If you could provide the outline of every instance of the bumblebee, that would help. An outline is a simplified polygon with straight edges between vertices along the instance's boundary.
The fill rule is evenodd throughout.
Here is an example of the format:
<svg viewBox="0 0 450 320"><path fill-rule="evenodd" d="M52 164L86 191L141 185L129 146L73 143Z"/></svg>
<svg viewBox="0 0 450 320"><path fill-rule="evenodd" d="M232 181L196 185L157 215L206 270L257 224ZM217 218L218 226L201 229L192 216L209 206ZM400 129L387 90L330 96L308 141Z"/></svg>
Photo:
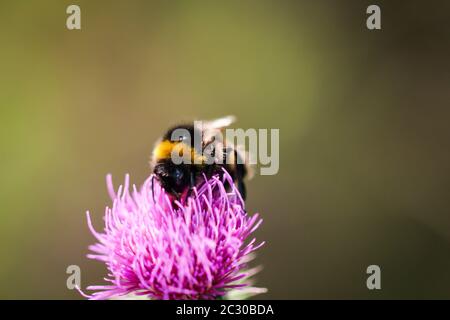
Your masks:
<svg viewBox="0 0 450 320"><path fill-rule="evenodd" d="M175 199L180 200L190 195L194 187L198 187L203 182L215 175L221 177L224 173L223 168L229 173L237 187L243 199L246 200L246 188L243 180L250 172L245 154L217 137L221 137L222 130L236 120L233 116L228 116L210 121L202 121L178 125L170 128L156 144L153 150L151 164L154 176L165 190L169 194Z"/></svg>

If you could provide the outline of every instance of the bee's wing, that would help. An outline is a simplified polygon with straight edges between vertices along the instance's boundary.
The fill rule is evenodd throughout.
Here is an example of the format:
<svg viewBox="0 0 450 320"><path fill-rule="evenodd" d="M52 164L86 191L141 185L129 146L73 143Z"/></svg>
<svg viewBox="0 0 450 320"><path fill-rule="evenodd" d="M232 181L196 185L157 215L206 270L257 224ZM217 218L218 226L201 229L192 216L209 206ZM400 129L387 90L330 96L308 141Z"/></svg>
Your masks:
<svg viewBox="0 0 450 320"><path fill-rule="evenodd" d="M230 125L236 121L236 119L234 116L230 115L224 117L213 120L208 121L204 121L203 124L204 129L208 130L219 129L226 127Z"/></svg>
<svg viewBox="0 0 450 320"><path fill-rule="evenodd" d="M231 115L213 120L207 121L203 121L202 125L203 127L203 145L205 146L209 144L217 134L219 134L221 130L222 129L232 124L237 119L233 116Z"/></svg>

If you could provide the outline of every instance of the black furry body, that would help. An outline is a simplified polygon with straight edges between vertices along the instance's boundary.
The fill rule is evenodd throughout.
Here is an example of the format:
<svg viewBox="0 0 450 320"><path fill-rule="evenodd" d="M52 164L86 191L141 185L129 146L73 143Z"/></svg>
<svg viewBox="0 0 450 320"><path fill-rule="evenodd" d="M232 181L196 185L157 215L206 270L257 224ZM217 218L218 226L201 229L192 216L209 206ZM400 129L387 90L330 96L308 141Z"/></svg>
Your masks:
<svg viewBox="0 0 450 320"><path fill-rule="evenodd" d="M220 151L223 156L223 161L219 162L186 163L176 164L167 155L154 157L153 170L156 178L159 182L166 192L179 199L185 194L190 195L194 187L199 187L205 180L205 176L207 180L215 175L222 177L225 169L232 178L236 185L244 201L246 197L246 188L243 180L248 172L247 167L242 156L234 148L228 147L223 147L219 150L214 150L210 155L214 157ZM157 146L163 143L176 145L178 143L185 143L193 149L196 154L203 154L204 148L208 147L212 141L203 141L204 134L192 125L181 125L172 128L164 135L161 141ZM198 139L202 139L201 147L194 145L194 136ZM189 139L182 135L176 135L179 129L190 135ZM226 163L225 159L232 159L231 163ZM231 158L226 156L231 154Z"/></svg>

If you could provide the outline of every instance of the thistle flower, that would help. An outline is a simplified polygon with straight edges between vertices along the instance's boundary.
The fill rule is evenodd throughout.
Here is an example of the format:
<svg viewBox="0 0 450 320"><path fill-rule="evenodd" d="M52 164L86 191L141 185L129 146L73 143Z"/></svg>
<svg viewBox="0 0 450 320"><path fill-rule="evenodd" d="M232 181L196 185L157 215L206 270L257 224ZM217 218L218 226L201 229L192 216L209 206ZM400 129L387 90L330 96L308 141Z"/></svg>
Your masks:
<svg viewBox="0 0 450 320"><path fill-rule="evenodd" d="M242 199L233 184L230 176L225 171L223 178L213 177L201 185L183 204L177 201L173 202L156 181L152 189L152 176L147 179L139 191L134 184L130 194L129 187L129 176L126 175L124 187L120 186L116 194L113 187L110 174L107 178L108 189L113 202L112 208L106 208L104 219L105 225L103 233L96 232L92 226L89 211L87 215L89 228L99 242L89 247L92 252L88 257L105 263L108 270L107 285L91 286L86 289L97 291L88 298L97 299L107 299L126 295L143 296L152 299L211 299L222 298L233 289L239 289L243 292L254 294L265 292L265 289L251 287L248 279L256 270L246 270L246 266L254 251L264 244L255 244L255 239L247 241L252 232L259 226L262 221L257 214L250 216L246 213ZM231 190L227 192L225 185L232 185Z"/></svg>

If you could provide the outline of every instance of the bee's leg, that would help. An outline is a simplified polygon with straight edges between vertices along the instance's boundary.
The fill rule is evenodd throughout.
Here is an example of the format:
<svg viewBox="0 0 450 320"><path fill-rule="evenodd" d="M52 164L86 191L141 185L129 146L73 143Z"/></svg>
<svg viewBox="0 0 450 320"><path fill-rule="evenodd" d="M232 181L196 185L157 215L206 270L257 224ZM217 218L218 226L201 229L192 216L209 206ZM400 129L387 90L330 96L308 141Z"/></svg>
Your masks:
<svg viewBox="0 0 450 320"><path fill-rule="evenodd" d="M246 200L246 189L243 180L247 172L244 162L240 154L235 150L235 164L236 178L238 190L240 193L244 201Z"/></svg>
<svg viewBox="0 0 450 320"><path fill-rule="evenodd" d="M238 190L240 193L244 201L246 200L246 189L245 185L243 181L243 177L238 175L237 179L237 186ZM239 170L238 166L237 168L237 172Z"/></svg>
<svg viewBox="0 0 450 320"><path fill-rule="evenodd" d="M187 195L187 197L191 196L194 188L195 186L195 176L193 170L191 170L189 175L190 177L189 185L189 189Z"/></svg>

